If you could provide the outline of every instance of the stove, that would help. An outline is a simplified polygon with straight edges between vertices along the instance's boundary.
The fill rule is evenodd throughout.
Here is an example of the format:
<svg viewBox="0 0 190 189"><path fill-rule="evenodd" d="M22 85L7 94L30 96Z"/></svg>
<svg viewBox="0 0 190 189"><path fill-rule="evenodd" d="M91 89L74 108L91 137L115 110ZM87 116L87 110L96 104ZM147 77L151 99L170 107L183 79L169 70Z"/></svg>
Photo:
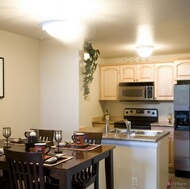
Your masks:
<svg viewBox="0 0 190 189"><path fill-rule="evenodd" d="M147 129L151 130L151 128L150 124L158 121L158 111L157 109L139 108L125 108L124 110L123 117L129 121L131 121L131 129L141 129L145 130ZM122 121L116 122L114 123L114 127L117 128L126 128L126 126L123 120Z"/></svg>

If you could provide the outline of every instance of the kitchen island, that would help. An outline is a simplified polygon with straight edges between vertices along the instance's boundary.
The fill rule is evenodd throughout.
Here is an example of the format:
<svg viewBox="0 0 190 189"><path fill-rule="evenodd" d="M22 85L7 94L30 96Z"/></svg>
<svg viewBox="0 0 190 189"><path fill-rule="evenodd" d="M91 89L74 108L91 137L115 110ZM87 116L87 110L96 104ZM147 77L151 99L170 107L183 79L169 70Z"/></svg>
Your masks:
<svg viewBox="0 0 190 189"><path fill-rule="evenodd" d="M120 132L104 133L103 135L102 144L107 144L116 145L114 152L114 184L116 189L127 189L125 188L134 189L166 189L168 181L168 140L167 136L170 134L167 130L162 132L157 132L153 137L153 134L147 134L145 131L145 134L133 134L129 135L124 132ZM100 188L105 188L105 183L102 183L104 176L101 166L105 166L101 164L100 167Z"/></svg>

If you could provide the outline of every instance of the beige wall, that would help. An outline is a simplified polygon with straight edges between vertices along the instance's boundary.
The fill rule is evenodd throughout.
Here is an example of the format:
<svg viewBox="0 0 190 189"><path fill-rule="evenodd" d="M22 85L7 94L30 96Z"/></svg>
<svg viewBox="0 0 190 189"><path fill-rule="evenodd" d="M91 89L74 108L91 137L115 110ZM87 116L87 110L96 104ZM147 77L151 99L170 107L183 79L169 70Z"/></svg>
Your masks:
<svg viewBox="0 0 190 189"><path fill-rule="evenodd" d="M84 99L83 93L82 82L82 74L80 74L81 79L80 80L80 126L92 126L92 119L93 117L97 117L103 115L103 114L99 101L100 96L99 83L99 68L98 66L94 74L94 79L90 85L90 93L87 98L88 99ZM99 64L105 60L100 59L99 57L98 62ZM81 68L81 73L83 72Z"/></svg>
<svg viewBox="0 0 190 189"><path fill-rule="evenodd" d="M0 138L3 138L2 133L2 128L8 126L12 128L12 137L17 137L27 129L34 126L39 124L39 99L39 42L35 40L21 36L2 31L0 31L0 57L4 57L4 70L5 78L4 76L5 90L5 97L0 100Z"/></svg>
<svg viewBox="0 0 190 189"><path fill-rule="evenodd" d="M79 50L77 44L68 45L64 45L64 44L52 39L52 40L41 41L40 56L41 54L40 65L40 108L40 127L43 128L55 129L59 129L63 130L63 136L64 140L69 140L74 130L77 130L79 126Z"/></svg>
<svg viewBox="0 0 190 189"><path fill-rule="evenodd" d="M5 58L5 98L0 99L0 138L2 138L2 128L9 125L12 129L12 137L20 137L20 133L23 133L26 129L33 128L45 128L62 129L64 138L68 140L74 130L78 130L80 125L87 125L91 126L92 117L97 116L102 113L99 103L99 89L98 68L95 74L95 78L91 85L91 92L90 97L87 101L83 99L82 78L82 62L79 61L82 59L82 51L83 41L80 46L75 44L71 45L65 45L53 39L45 41L37 41L29 38L2 31L0 31L0 56Z"/></svg>

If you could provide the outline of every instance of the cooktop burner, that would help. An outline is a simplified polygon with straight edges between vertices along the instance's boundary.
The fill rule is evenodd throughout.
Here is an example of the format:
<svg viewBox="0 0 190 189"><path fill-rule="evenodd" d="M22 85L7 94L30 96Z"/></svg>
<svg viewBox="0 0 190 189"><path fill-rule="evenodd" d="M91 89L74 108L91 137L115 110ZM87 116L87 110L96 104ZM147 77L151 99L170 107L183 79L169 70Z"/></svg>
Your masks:
<svg viewBox="0 0 190 189"><path fill-rule="evenodd" d="M141 108L125 108L124 111L123 115L124 119L131 121L131 128L134 129L151 129L151 128L150 124L158 121L158 111L157 109ZM126 128L126 126L123 120L114 123L114 127L117 128Z"/></svg>

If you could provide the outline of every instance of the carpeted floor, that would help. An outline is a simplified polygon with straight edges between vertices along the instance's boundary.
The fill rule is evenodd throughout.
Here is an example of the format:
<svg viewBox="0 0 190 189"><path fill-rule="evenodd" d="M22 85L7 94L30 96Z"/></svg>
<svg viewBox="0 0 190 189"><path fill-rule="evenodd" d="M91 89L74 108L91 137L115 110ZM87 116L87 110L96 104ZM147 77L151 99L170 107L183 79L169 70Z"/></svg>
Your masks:
<svg viewBox="0 0 190 189"><path fill-rule="evenodd" d="M170 172L169 177L168 189L189 189L190 187L190 178L175 177L175 174L171 173Z"/></svg>

